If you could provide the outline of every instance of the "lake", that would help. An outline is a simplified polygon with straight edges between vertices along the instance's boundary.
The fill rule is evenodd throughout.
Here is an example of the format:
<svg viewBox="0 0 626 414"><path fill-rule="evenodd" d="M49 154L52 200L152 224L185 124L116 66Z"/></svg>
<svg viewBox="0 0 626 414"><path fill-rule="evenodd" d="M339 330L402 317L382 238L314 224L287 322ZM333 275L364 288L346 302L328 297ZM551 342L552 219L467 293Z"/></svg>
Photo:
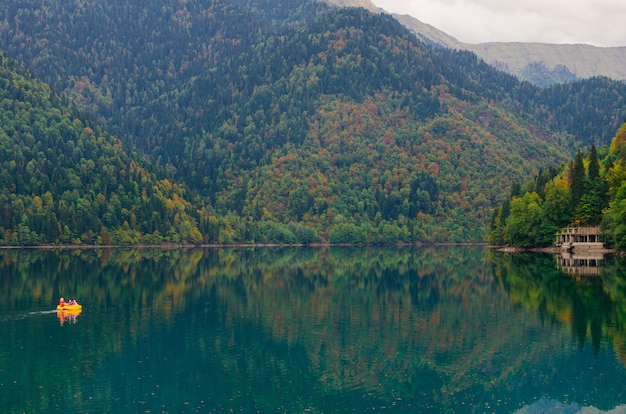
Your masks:
<svg viewBox="0 0 626 414"><path fill-rule="evenodd" d="M626 260L609 256L599 263L598 276L568 274L553 255L519 253L510 255L481 247L377 247L169 249L0 250L0 413L195 413L242 412L246 413L437 412L455 413L626 412ZM59 297L75 297L84 307L78 315L54 311Z"/></svg>

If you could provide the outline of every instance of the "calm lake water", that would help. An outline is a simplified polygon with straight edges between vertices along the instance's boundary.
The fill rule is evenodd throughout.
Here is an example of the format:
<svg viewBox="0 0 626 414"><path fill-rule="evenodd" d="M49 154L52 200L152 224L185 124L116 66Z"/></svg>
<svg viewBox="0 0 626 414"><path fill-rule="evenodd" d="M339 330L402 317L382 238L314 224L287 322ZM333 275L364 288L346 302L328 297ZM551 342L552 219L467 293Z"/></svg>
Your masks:
<svg viewBox="0 0 626 414"><path fill-rule="evenodd" d="M600 276L575 276L564 273L554 256L531 254L507 255L481 247L353 248L264 248L172 250L2 250L0 254L0 413L192 413L253 412L270 413L398 412L514 413L626 411L626 261L609 257L601 263ZM85 307L79 315L62 315L53 310L59 297L75 296Z"/></svg>

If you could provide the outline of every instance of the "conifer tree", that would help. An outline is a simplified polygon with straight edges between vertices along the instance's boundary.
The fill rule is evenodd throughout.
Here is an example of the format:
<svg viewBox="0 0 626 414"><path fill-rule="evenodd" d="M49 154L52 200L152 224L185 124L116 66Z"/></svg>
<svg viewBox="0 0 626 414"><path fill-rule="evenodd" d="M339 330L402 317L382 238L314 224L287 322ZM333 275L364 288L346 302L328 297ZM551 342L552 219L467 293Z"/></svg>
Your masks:
<svg viewBox="0 0 626 414"><path fill-rule="evenodd" d="M589 157L588 177L591 182L600 176L600 168L599 164L597 150L593 144L590 150Z"/></svg>
<svg viewBox="0 0 626 414"><path fill-rule="evenodd" d="M585 179L585 170L583 160L583 156L581 150L579 149L576 156L574 161L570 165L569 178L570 190L571 204L574 209L579 206L582 197L584 193Z"/></svg>
<svg viewBox="0 0 626 414"><path fill-rule="evenodd" d="M602 212L608 205L609 200L608 195L608 186L604 178L600 176L600 166L595 145L592 145L589 155L589 161L588 174L585 187L584 195L582 196L580 205L581 209L581 218L585 223L592 224L598 224L602 219Z"/></svg>

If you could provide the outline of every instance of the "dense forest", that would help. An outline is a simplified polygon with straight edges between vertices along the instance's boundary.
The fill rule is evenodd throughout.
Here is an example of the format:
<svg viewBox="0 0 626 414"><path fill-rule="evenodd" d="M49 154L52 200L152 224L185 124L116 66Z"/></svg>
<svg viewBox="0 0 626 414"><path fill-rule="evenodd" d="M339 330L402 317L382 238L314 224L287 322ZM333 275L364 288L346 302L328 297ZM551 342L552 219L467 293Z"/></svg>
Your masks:
<svg viewBox="0 0 626 414"><path fill-rule="evenodd" d="M23 67L8 58L0 58L0 213L0 244L21 245L33 245L45 243L84 244L129 244L191 241L198 243L203 240L194 219L189 215L190 203L186 201L183 188L164 179L159 181L146 162L136 154L128 154L117 139L99 128L82 123L45 84L33 79Z"/></svg>
<svg viewBox="0 0 626 414"><path fill-rule="evenodd" d="M525 247L549 246L553 244L556 232L563 227L572 225L595 226L600 225L603 239L607 247L614 247L619 250L626 250L626 123L624 123L613 138L610 147L606 146L598 150L593 145L586 154L579 150L574 159L558 168L541 171L523 187L513 186L508 200L495 211L489 236L491 243Z"/></svg>
<svg viewBox="0 0 626 414"><path fill-rule="evenodd" d="M0 4L0 50L5 54L6 80L21 74L26 89L50 87L42 102L30 102L26 109L40 113L47 125L59 123L50 112L67 113L70 130L51 131L36 128L16 111L24 101L23 93L4 87L7 100L3 163L16 162L22 169L9 169L1 184L4 244L79 243L272 243L367 243L484 241L493 208L503 202L510 185L566 161L578 147L607 144L624 116L626 85L602 77L542 89L493 69L470 53L434 49L420 42L390 16L373 14L361 9L343 9L312 1L141 0L130 3L119 0L24 1L8 0ZM57 231L45 232L37 220L36 196L54 213ZM116 175L100 165L116 164L123 157L126 186L108 182ZM82 149L111 142L116 151L91 152ZM58 157L72 173L53 173ZM124 229L134 232L132 237L111 237ZM74 201L61 203L61 196L74 192ZM155 192L175 205L150 199ZM13 59L27 67L12 73ZM11 122L20 126L13 132L6 130ZM49 190L53 201L43 198Z"/></svg>

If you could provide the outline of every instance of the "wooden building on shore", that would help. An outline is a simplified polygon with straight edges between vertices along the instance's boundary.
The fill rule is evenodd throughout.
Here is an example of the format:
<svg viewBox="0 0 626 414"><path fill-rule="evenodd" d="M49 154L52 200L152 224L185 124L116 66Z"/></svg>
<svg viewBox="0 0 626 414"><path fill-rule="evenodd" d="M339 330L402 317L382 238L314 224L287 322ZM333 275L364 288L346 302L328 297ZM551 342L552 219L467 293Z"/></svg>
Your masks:
<svg viewBox="0 0 626 414"><path fill-rule="evenodd" d="M556 236L556 246L560 248L563 251L570 252L574 250L578 251L585 251L604 250L604 244L600 239L600 226L588 226L586 227L567 227L562 229Z"/></svg>

